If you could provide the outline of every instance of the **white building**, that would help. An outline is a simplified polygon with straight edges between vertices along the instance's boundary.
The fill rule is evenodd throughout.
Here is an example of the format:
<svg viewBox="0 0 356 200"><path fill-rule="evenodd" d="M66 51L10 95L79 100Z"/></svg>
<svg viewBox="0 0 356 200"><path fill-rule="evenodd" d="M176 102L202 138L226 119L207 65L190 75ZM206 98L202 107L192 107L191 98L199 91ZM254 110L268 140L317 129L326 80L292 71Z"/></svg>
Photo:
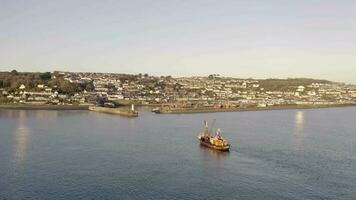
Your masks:
<svg viewBox="0 0 356 200"><path fill-rule="evenodd" d="M305 89L305 87L303 86L298 86L297 88L297 92L303 92Z"/></svg>
<svg viewBox="0 0 356 200"><path fill-rule="evenodd" d="M20 88L19 86L19 89L24 90L26 88L24 84L21 84Z"/></svg>

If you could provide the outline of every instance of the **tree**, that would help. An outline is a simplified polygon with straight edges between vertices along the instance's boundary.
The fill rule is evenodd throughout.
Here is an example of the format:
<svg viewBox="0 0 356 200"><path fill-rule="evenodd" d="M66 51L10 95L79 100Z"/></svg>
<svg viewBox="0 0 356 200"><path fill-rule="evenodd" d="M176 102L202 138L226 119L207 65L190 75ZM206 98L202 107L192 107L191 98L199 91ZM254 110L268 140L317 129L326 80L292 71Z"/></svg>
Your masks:
<svg viewBox="0 0 356 200"><path fill-rule="evenodd" d="M93 82L90 82L86 84L85 89L87 91L93 91L94 89L94 87Z"/></svg>
<svg viewBox="0 0 356 200"><path fill-rule="evenodd" d="M111 91L116 90L115 85L114 85L110 83L107 85L107 88Z"/></svg>
<svg viewBox="0 0 356 200"><path fill-rule="evenodd" d="M40 78L43 80L50 80L51 78L51 73L50 72L47 72L40 74Z"/></svg>
<svg viewBox="0 0 356 200"><path fill-rule="evenodd" d="M59 89L60 87L60 89L63 93L72 95L73 94L76 92L76 88L75 85L67 81L61 81L60 84Z"/></svg>
<svg viewBox="0 0 356 200"><path fill-rule="evenodd" d="M12 70L11 73L13 75L18 75L18 74L17 70Z"/></svg>

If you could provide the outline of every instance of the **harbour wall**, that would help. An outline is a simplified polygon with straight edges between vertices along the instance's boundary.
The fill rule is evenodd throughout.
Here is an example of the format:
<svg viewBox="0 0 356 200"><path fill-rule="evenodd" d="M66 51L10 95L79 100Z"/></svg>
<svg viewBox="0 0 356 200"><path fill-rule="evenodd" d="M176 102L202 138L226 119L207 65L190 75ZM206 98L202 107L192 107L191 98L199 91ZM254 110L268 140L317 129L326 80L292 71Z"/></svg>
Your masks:
<svg viewBox="0 0 356 200"><path fill-rule="evenodd" d="M111 114L119 115L129 117L138 117L138 113L137 111L133 111L128 109L114 108L110 108L94 106L89 106L89 110L92 111L104 113Z"/></svg>

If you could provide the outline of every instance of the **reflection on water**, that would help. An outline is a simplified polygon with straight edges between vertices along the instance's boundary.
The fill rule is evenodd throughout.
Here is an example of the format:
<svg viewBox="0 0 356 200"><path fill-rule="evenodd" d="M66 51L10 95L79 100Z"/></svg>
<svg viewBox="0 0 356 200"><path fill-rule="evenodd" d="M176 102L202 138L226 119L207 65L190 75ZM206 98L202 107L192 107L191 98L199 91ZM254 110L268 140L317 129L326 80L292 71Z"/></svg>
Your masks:
<svg viewBox="0 0 356 200"><path fill-rule="evenodd" d="M227 157L229 156L230 152L225 152L219 151L209 148L206 147L202 145L200 145L200 149L202 161L204 172L205 173L208 175L213 171L223 173L224 163Z"/></svg>
<svg viewBox="0 0 356 200"><path fill-rule="evenodd" d="M36 111L35 114L36 118L39 119L57 118L58 116L61 112L59 111L52 111L46 112Z"/></svg>
<svg viewBox="0 0 356 200"><path fill-rule="evenodd" d="M57 111L53 110L45 111L45 112L41 110L1 110L0 108L0 118L12 118L17 119L22 118L22 119L31 117L35 117L39 119L43 119L56 118L60 116L65 116L68 114L64 111ZM74 112L71 113L74 114Z"/></svg>
<svg viewBox="0 0 356 200"><path fill-rule="evenodd" d="M14 153L15 160L19 162L23 161L26 157L26 153L29 142L31 136L31 132L29 128L26 123L26 111L20 110L22 111L18 111L18 118L19 116L18 124L16 129L15 136L16 141Z"/></svg>
<svg viewBox="0 0 356 200"><path fill-rule="evenodd" d="M303 149L304 130L305 117L304 112L305 111L297 111L295 114L295 122L294 120L295 131L292 137L292 145L294 149L295 150L299 151Z"/></svg>
<svg viewBox="0 0 356 200"><path fill-rule="evenodd" d="M297 132L302 133L304 128L304 112L302 111L298 111L296 112L295 121L295 125Z"/></svg>

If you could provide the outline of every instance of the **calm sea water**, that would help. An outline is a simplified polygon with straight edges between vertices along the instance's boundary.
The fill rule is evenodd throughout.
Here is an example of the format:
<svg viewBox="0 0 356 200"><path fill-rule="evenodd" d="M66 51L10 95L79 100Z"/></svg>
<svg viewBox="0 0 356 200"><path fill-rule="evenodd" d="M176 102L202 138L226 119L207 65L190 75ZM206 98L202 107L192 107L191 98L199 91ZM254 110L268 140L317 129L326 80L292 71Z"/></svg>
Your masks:
<svg viewBox="0 0 356 200"><path fill-rule="evenodd" d="M38 111L0 110L0 199L356 199L356 108L331 108L325 109L201 114L158 115L143 111L139 118L129 118L86 111ZM217 119L215 128L221 127L224 135L232 144L231 151L227 153L220 153L200 146L197 141L197 135L202 129L204 119Z"/></svg>

